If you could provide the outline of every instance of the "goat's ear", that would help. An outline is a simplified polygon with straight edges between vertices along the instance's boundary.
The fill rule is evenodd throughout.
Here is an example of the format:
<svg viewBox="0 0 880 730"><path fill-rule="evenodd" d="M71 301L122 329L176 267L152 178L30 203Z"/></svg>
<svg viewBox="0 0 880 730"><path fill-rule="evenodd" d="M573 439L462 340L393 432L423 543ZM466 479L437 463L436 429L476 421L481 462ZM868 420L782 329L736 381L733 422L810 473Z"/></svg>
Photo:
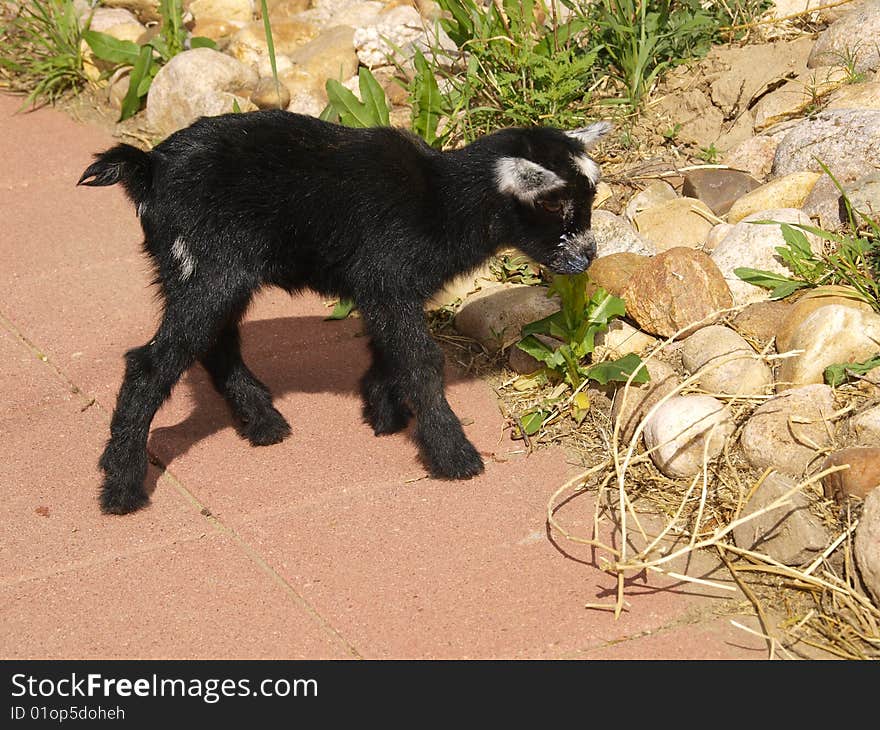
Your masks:
<svg viewBox="0 0 880 730"><path fill-rule="evenodd" d="M524 158L514 157L502 157L496 164L496 179L499 190L503 193L510 194L527 203L531 203L538 198L564 186L566 182L553 171L547 169L536 163Z"/></svg>
<svg viewBox="0 0 880 730"><path fill-rule="evenodd" d="M566 134L580 142L586 149L590 149L613 129L613 125L609 122L605 121L601 121L579 129L567 131Z"/></svg>

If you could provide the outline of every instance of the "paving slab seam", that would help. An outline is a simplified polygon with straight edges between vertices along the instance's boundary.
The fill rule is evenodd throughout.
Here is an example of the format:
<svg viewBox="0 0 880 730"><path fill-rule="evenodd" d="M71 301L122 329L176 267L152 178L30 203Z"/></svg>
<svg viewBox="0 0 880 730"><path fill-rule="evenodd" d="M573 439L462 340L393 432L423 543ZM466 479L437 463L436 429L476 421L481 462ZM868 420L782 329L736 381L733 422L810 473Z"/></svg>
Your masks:
<svg viewBox="0 0 880 730"><path fill-rule="evenodd" d="M257 567L265 573L278 585L289 594L300 607L329 634L337 641L343 645L353 658L362 659L362 654L344 636L307 601L300 594L295 587L291 584L270 565L261 554L233 529L214 516L171 472L166 469L162 477L167 479L181 495L191 503L219 533L228 536Z"/></svg>
<svg viewBox="0 0 880 730"><path fill-rule="evenodd" d="M163 470L160 479L166 479L219 533L228 535L258 569L266 573L293 598L297 604L355 658L362 658L356 648L347 640L297 592L295 588L273 569L258 552L230 527L213 515L209 511L155 453L148 450L148 456L151 462ZM52 362L43 349L29 339L0 308L0 324L8 331L41 362L49 368L79 399L83 406L81 410L94 406L104 415L105 420L109 425L110 413L96 397L91 397ZM141 551L133 551L128 555L121 553L110 555L105 559L77 563L55 571L43 571L11 581L0 580L0 586L12 585L53 575L74 571L80 568L112 561L118 558L149 552L156 548L201 538L196 537L189 539L177 539L155 544Z"/></svg>

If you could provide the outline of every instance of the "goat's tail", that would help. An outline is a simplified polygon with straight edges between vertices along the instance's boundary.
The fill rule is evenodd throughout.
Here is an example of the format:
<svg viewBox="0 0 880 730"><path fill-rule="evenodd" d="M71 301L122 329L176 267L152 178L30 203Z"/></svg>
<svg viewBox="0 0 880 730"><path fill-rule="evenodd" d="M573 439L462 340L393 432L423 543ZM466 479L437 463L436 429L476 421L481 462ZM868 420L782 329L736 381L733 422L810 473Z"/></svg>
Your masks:
<svg viewBox="0 0 880 730"><path fill-rule="evenodd" d="M152 179L152 168L149 154L131 145L123 143L95 156L97 160L84 171L77 185L98 186L108 186L121 182L129 197L137 206L145 201L149 195Z"/></svg>

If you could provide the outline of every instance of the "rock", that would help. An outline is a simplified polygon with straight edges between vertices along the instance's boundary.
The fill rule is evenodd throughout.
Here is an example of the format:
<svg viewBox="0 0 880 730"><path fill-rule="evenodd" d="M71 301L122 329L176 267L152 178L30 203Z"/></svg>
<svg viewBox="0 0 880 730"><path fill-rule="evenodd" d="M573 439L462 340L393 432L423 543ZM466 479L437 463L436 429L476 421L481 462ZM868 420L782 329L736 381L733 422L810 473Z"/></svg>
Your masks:
<svg viewBox="0 0 880 730"><path fill-rule="evenodd" d="M203 20L196 20L192 32L192 36L200 36L210 38L225 48L231 36L240 30L240 26L226 21L216 20L212 18L207 18Z"/></svg>
<svg viewBox="0 0 880 730"><path fill-rule="evenodd" d="M754 130L759 133L781 122L804 114L818 105L821 99L845 83L847 78L846 72L841 67L824 67L802 72L794 79L761 98L754 108L755 116Z"/></svg>
<svg viewBox="0 0 880 730"><path fill-rule="evenodd" d="M319 98L326 99L326 83L329 78L344 80L356 75L358 68L358 61L353 44L354 29L349 26L335 26L324 31L314 39L305 43L288 55L294 66L284 76L286 82L296 89L308 91Z"/></svg>
<svg viewBox="0 0 880 730"><path fill-rule="evenodd" d="M664 202L675 200L678 196L674 187L668 183L662 180L657 180L643 190L635 194L626 205L624 213L625 218L630 222L634 221L635 216L642 211Z"/></svg>
<svg viewBox="0 0 880 730"><path fill-rule="evenodd" d="M646 256L652 256L657 252L654 245L636 232L624 219L608 211L602 210L593 210L591 226L597 245L597 258L604 257L612 254L626 252Z"/></svg>
<svg viewBox="0 0 880 730"><path fill-rule="evenodd" d="M821 307L834 304L850 307L868 313L873 311L870 305L859 297L858 292L850 287L831 285L826 285L808 290L795 299L791 301L787 314L780 324L776 332L776 348L779 353L786 352L793 349L792 343L794 334L808 316Z"/></svg>
<svg viewBox="0 0 880 730"><path fill-rule="evenodd" d="M547 298L547 289L543 287L515 284L497 284L483 289L465 300L455 317L454 324L459 332L478 341L492 353L507 347L521 339L521 327L559 311L560 305L558 297Z"/></svg>
<svg viewBox="0 0 880 730"><path fill-rule="evenodd" d="M614 253L596 258L589 267L589 280L586 287L587 295L591 296L600 287L615 296L621 296L634 273L651 259L648 257L632 253L623 252Z"/></svg>
<svg viewBox="0 0 880 730"><path fill-rule="evenodd" d="M622 446L630 441L643 417L666 396L676 390L681 381L676 372L666 362L652 358L644 362L651 379L647 383L638 385L632 384L627 388L621 386L615 391L612 408L612 420L619 425L619 439Z"/></svg>
<svg viewBox="0 0 880 730"><path fill-rule="evenodd" d="M713 314L732 305L730 292L721 273L707 254L684 247L676 247L657 255L636 271L623 293L628 313L638 324L640 328L652 334L669 337L683 329L681 337L716 320Z"/></svg>
<svg viewBox="0 0 880 730"><path fill-rule="evenodd" d="M242 111L256 109L247 97L259 81L256 72L251 68L220 52L207 48L197 48L179 53L159 70L151 85L147 98L146 115L150 127L158 134L163 137L190 124L201 116L212 116L233 111L233 104L237 101ZM240 97L234 92L243 93Z"/></svg>
<svg viewBox="0 0 880 730"><path fill-rule="evenodd" d="M134 13L127 9L121 8L98 7L94 9L89 27L90 30L111 34L111 30L117 26L123 26L134 25L140 27L141 33L145 29Z"/></svg>
<svg viewBox="0 0 880 730"><path fill-rule="evenodd" d="M867 109L880 110L880 79L867 82L846 85L838 89L831 94L825 107L826 110L845 109Z"/></svg>
<svg viewBox="0 0 880 730"><path fill-rule="evenodd" d="M291 92L291 101L286 111L318 117L323 110L326 106L326 98L323 98L307 90L293 89Z"/></svg>
<svg viewBox="0 0 880 730"><path fill-rule="evenodd" d="M745 339L733 330L721 325L710 325L699 330L685 339L682 348L682 364L690 374L700 373L699 384L702 389L712 393L731 395L745 395L764 394L772 383L772 375L769 367L755 352Z"/></svg>
<svg viewBox="0 0 880 730"><path fill-rule="evenodd" d="M736 225L711 253L711 258L722 274L737 306L768 299L768 291L743 281L733 273L736 268L744 267L775 272L790 277L792 272L779 258L776 248L785 245L780 226L759 224L751 221L771 220L781 223L811 225L810 219L801 211L793 209L763 210L748 216ZM821 251L821 241L812 234L806 234L812 249L817 253Z"/></svg>
<svg viewBox="0 0 880 730"><path fill-rule="evenodd" d="M853 210L864 214L876 221L880 220L880 172L876 172L863 177L844 187Z"/></svg>
<svg viewBox="0 0 880 730"><path fill-rule="evenodd" d="M274 78L261 78L249 99L260 109L286 109L292 99L289 91L284 83L279 81L277 87Z"/></svg>
<svg viewBox="0 0 880 730"><path fill-rule="evenodd" d="M808 60L808 66L812 68L825 65L842 65L845 59L851 58L856 72L876 71L880 66L880 52L876 40L880 35L880 0L866 0L863 4L833 23L820 34L813 47Z"/></svg>
<svg viewBox="0 0 880 730"><path fill-rule="evenodd" d="M880 484L880 447L854 447L832 452L822 464L820 471L836 466L848 464L850 468L826 475L822 480L826 497L842 502L848 497L857 497L863 499Z"/></svg>
<svg viewBox="0 0 880 730"><path fill-rule="evenodd" d="M729 68L726 73L720 73L711 86L712 100L729 119L752 107L759 97L771 90L782 79L788 79L806 70L808 57L813 45L812 38L805 36L795 40L768 44L737 47L732 46L715 49L709 54Z"/></svg>
<svg viewBox="0 0 880 730"><path fill-rule="evenodd" d="M752 516L787 494L787 502L776 508L758 515L734 528L733 535L735 543L738 547L763 554L781 563L792 566L799 566L810 562L826 548L833 536L820 518L810 511L810 498L800 490L793 491L797 485L796 481L788 476L774 472L767 476L745 505L740 517Z"/></svg>
<svg viewBox="0 0 880 730"><path fill-rule="evenodd" d="M816 7L828 4L826 0L774 0L766 14L770 18L778 19L787 18L792 15L801 14ZM806 17L812 17L809 13Z"/></svg>
<svg viewBox="0 0 880 730"><path fill-rule="evenodd" d="M805 171L791 173L775 179L756 188L739 198L730 208L727 217L728 223L737 223L746 217L754 213L772 208L800 208L804 203L812 188L820 177L821 173Z"/></svg>
<svg viewBox="0 0 880 730"><path fill-rule="evenodd" d="M191 0L188 7L190 11L196 20L213 19L228 22L242 27L254 20L254 6L252 0Z"/></svg>
<svg viewBox="0 0 880 730"><path fill-rule="evenodd" d="M880 168L880 110L832 110L821 112L794 125L782 139L777 149L773 165L773 175L779 176L805 170L822 171L818 160L827 165L841 183L849 182Z"/></svg>
<svg viewBox="0 0 880 730"><path fill-rule="evenodd" d="M876 604L880 606L880 490L874 489L865 499L861 517L855 533L854 544L854 552L857 566L863 582L868 591L873 597Z"/></svg>
<svg viewBox="0 0 880 730"><path fill-rule="evenodd" d="M829 446L831 442L827 420L832 416L834 409L833 389L826 385L810 385L792 389L767 401L758 407L743 427L740 436L740 444L744 455L751 465L758 469L772 468L799 479L803 476L806 470L822 452L817 450Z"/></svg>
<svg viewBox="0 0 880 730"><path fill-rule="evenodd" d="M867 446L880 447L880 406L874 406L859 413L851 418L850 423L850 428L854 435L859 446Z"/></svg>
<svg viewBox="0 0 880 730"><path fill-rule="evenodd" d="M790 300L770 300L751 303L734 317L732 324L733 328L743 336L763 344L767 343L774 338L786 316L787 316L793 305Z"/></svg>
<svg viewBox="0 0 880 730"><path fill-rule="evenodd" d="M840 190L828 175L823 174L816 183L801 208L811 219L817 220L820 227L829 231L842 231L847 220L847 214L843 205Z"/></svg>
<svg viewBox="0 0 880 730"><path fill-rule="evenodd" d="M276 22L283 21L308 10L312 4L311 0L267 0L270 21L273 27ZM257 0L256 5L260 5L259 1Z"/></svg>
<svg viewBox="0 0 880 730"><path fill-rule="evenodd" d="M747 139L732 149L722 158L724 163L734 169L746 172L758 180L764 180L770 174L779 140L774 136L759 135Z"/></svg>
<svg viewBox="0 0 880 730"><path fill-rule="evenodd" d="M225 52L243 63L258 67L263 59L269 59L268 49L263 20L250 23L233 35ZM300 20L289 19L272 22L272 35L276 56L288 55L318 34L318 29L310 23Z"/></svg>
<svg viewBox="0 0 880 730"><path fill-rule="evenodd" d="M697 198L707 205L717 217L726 214L733 203L747 193L759 186L759 182L746 173L729 169L699 169L690 171L685 174L682 190L682 195L686 197Z"/></svg>
<svg viewBox="0 0 880 730"><path fill-rule="evenodd" d="M487 262L475 271L465 273L458 276L448 283L427 302L426 309L431 310L454 304L458 301L463 301L470 295L476 292L499 283L493 273L490 266Z"/></svg>
<svg viewBox="0 0 880 730"><path fill-rule="evenodd" d="M593 206L596 208L600 207L613 198L614 193L611 187L604 181L600 180L597 184L594 197ZM402 99L400 103L405 103L406 99ZM406 91L403 96L407 96Z"/></svg>
<svg viewBox="0 0 880 730"><path fill-rule="evenodd" d="M630 353L643 353L658 343L656 339L642 332L623 320L617 319L610 322L606 331L597 335L594 344L593 362L618 359Z"/></svg>
<svg viewBox="0 0 880 730"><path fill-rule="evenodd" d="M734 424L724 404L711 396L703 395L678 396L671 398L660 406L653 415L647 418L644 432L645 446L652 451L651 459L662 473L670 477L689 477L701 471L705 459L711 462L723 449L727 438L733 433Z"/></svg>
<svg viewBox="0 0 880 730"><path fill-rule="evenodd" d="M813 383L822 383L825 368L833 364L863 361L880 352L880 314L865 312L847 306L829 305L816 309L794 330L790 344L791 350L804 350L803 354L782 360L778 374L778 389Z"/></svg>
<svg viewBox="0 0 880 730"><path fill-rule="evenodd" d="M386 7L385 3L377 0L370 0L363 2L347 3L335 9L322 23L327 29L337 25L345 25L357 28L376 25L381 22L382 13ZM307 12L322 12L319 5Z"/></svg>
<svg viewBox="0 0 880 730"><path fill-rule="evenodd" d="M701 249L707 253L711 253L716 249L718 245L733 229L733 225L726 223L721 223L714 226L709 233Z"/></svg>
<svg viewBox="0 0 880 730"><path fill-rule="evenodd" d="M439 36L435 39L433 29L429 33L418 11L410 5L400 5L380 14L380 21L375 25L358 27L354 35L354 45L360 63L371 69L378 67L392 65L391 60L399 50L407 58L413 57L412 49L417 48L424 51L433 45L451 52L457 50L455 45L438 24L436 29Z"/></svg>
<svg viewBox="0 0 880 730"><path fill-rule="evenodd" d="M714 215L707 205L698 199L685 197L660 203L636 214L633 223L638 233L655 245L658 251L664 251L677 246L696 248L702 245L714 224Z"/></svg>
<svg viewBox="0 0 880 730"><path fill-rule="evenodd" d="M101 4L105 9L110 8L121 8L130 11L142 23L161 20L160 7L160 0L102 0ZM89 8L90 4L85 6Z"/></svg>

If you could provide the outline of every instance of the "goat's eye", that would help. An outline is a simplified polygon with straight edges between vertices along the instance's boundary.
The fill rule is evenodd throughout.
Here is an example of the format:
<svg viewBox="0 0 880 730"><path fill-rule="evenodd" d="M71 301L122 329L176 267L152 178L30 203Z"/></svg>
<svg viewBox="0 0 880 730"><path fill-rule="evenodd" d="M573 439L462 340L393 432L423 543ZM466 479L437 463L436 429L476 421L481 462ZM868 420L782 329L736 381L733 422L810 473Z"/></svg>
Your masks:
<svg viewBox="0 0 880 730"><path fill-rule="evenodd" d="M549 213L555 214L560 212L562 208L562 204L558 201L544 200L539 200L538 204L542 209Z"/></svg>

